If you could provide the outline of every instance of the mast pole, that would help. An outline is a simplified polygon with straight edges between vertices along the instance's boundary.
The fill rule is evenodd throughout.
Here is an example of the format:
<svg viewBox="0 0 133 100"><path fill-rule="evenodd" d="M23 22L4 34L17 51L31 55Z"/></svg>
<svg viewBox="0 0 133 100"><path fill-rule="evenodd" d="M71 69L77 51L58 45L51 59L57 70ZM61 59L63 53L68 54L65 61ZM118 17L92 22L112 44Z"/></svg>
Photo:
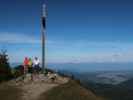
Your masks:
<svg viewBox="0 0 133 100"><path fill-rule="evenodd" d="M42 11L42 16L41 20L42 20L41 26L42 30L41 28L42 38L42 69L43 73L45 73L46 65L46 60L45 57L46 59L45 55L46 57L45 51L46 45L45 41L46 43L46 35L45 37L46 33L46 6L47 5L43 4Z"/></svg>

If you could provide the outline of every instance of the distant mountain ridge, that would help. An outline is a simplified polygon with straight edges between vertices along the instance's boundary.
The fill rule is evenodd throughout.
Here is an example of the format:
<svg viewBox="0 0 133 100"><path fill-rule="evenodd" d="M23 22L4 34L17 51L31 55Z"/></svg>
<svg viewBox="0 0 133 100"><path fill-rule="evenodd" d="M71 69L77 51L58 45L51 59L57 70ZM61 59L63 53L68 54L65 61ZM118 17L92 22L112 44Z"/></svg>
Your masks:
<svg viewBox="0 0 133 100"><path fill-rule="evenodd" d="M130 79L126 81L119 84L118 86L120 86L124 88L126 88L132 90L133 90L133 78L131 79Z"/></svg>
<svg viewBox="0 0 133 100"><path fill-rule="evenodd" d="M93 82L89 81L83 82L83 85L90 90L97 95L107 98L109 100L133 100L133 79L129 79L131 80L128 80L119 84L115 85L110 84L98 83Z"/></svg>
<svg viewBox="0 0 133 100"><path fill-rule="evenodd" d="M73 74L75 79L80 79L80 81L83 87L87 88L88 90L93 92L96 95L106 98L106 100L133 100L133 71L114 71L102 72L98 72L82 73L74 73L65 71L65 74L69 74L67 75ZM100 78L98 77L96 76L100 76ZM122 81L121 79L122 77Z"/></svg>

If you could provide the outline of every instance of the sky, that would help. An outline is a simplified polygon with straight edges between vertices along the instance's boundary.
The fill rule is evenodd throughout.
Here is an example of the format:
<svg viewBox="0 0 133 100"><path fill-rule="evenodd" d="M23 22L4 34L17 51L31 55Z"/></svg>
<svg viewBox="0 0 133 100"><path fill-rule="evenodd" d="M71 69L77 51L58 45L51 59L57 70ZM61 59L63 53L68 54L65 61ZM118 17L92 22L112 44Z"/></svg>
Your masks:
<svg viewBox="0 0 133 100"><path fill-rule="evenodd" d="M46 1L47 8L47 18L46 41L46 57L47 63L66 63L101 62L133 62L133 19L133 0L47 0L49 1L39 0L3 0L0 4L0 49L7 49L7 53L9 54L10 62L23 62L24 57L28 56L32 58L36 56L41 59L41 29L40 27L41 23L40 21L42 4Z"/></svg>

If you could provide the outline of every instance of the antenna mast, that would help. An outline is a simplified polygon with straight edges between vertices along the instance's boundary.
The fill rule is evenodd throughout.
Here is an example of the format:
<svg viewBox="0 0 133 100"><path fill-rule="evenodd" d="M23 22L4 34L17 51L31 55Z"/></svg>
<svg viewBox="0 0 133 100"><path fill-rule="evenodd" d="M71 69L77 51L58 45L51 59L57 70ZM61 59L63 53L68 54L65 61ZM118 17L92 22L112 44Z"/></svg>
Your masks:
<svg viewBox="0 0 133 100"><path fill-rule="evenodd" d="M46 38L45 34L46 36L46 6L47 5L43 4L42 9L42 14L41 18L42 16L41 20L41 24L42 30L41 28L42 36L42 70L44 74L46 66L45 52L46 42L45 44Z"/></svg>

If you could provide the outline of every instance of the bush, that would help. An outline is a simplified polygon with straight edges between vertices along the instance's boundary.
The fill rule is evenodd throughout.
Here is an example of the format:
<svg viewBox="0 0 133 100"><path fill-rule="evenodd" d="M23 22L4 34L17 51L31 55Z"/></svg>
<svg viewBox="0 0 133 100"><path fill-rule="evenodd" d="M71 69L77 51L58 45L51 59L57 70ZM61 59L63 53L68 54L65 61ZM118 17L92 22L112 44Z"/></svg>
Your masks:
<svg viewBox="0 0 133 100"><path fill-rule="evenodd" d="M0 82L3 81L8 80L12 78L11 70L9 62L8 55L7 56L6 51L1 51L0 56Z"/></svg>
<svg viewBox="0 0 133 100"><path fill-rule="evenodd" d="M19 77L23 75L23 69L24 71L23 66L24 65L18 65L20 66L16 66L13 70L13 74L14 78L15 78Z"/></svg>

